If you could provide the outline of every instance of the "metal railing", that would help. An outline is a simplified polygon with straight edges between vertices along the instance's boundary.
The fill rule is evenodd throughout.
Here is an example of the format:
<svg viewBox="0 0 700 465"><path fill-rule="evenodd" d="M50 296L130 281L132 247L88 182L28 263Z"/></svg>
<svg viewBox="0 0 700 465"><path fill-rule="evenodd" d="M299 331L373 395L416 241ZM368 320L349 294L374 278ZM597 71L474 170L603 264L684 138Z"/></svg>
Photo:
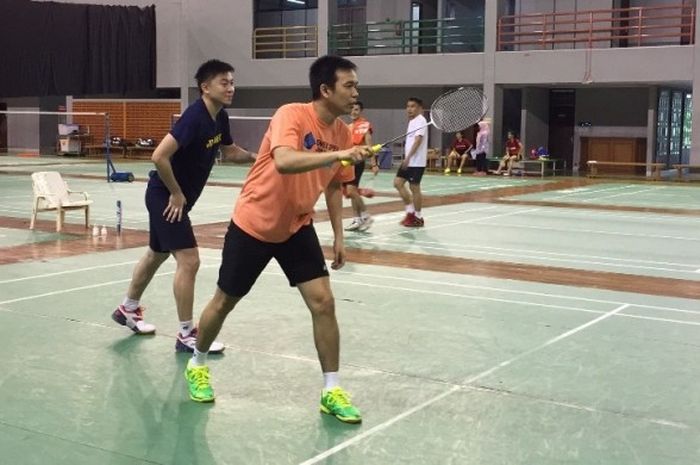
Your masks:
<svg viewBox="0 0 700 465"><path fill-rule="evenodd" d="M695 40L695 7L687 5L658 6L579 11L514 15L502 16L498 21L498 51L517 50L578 48L576 45L588 47L626 47L693 44Z"/></svg>
<svg viewBox="0 0 700 465"><path fill-rule="evenodd" d="M256 28L253 32L253 59L259 59L282 58L294 58L313 57L318 56L318 30L316 25L310 26L296 26Z"/></svg>
<svg viewBox="0 0 700 465"><path fill-rule="evenodd" d="M330 25L328 35L329 51L335 54L348 56L394 54L417 54L482 52L484 40L484 17L475 18L455 18L414 21L394 21Z"/></svg>

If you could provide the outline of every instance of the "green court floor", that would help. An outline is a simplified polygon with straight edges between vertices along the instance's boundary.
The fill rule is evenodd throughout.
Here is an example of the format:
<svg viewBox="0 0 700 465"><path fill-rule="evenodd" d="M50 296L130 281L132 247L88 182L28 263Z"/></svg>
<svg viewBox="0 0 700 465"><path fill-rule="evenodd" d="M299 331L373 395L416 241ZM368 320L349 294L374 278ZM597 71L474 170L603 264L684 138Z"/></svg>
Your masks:
<svg viewBox="0 0 700 465"><path fill-rule="evenodd" d="M186 358L173 353L176 320L171 293L173 265L168 262L146 292L147 317L160 328L156 337L136 337L111 322L108 314L120 299L140 249L0 267L0 325L9 328L3 380L0 390L0 441L8 463L44 463L48 454L61 463L337 464L435 463L526 464L592 463L695 464L700 448L700 395L691 387L700 368L700 354L697 340L700 312L692 301L464 276L357 265L332 275L343 339L342 380L364 412L364 424L347 426L316 412L321 381L306 308L275 265L270 265L249 297L230 316L220 336L229 346L224 356L211 360L217 400L211 407L190 402L182 373ZM195 307L200 310L212 292L217 273L218 251L204 249ZM681 314L683 319L661 318Z"/></svg>
<svg viewBox="0 0 700 465"><path fill-rule="evenodd" d="M646 183L631 183L619 182L615 183L602 183L588 186L556 191L521 195L510 198L520 200L527 200L561 202L579 204L619 205L624 206L696 209L700 208L700 190L696 186L668 183L664 184Z"/></svg>
<svg viewBox="0 0 700 465"><path fill-rule="evenodd" d="M370 231L366 233L347 232L347 246L371 250L390 250L440 256L468 258L599 271L700 280L700 217L692 217L633 212L617 212L499 204L469 203L424 209L425 228L407 230L398 224L404 212L377 215ZM316 226L321 239L327 246L332 244L332 230L328 224L322 223Z"/></svg>
<svg viewBox="0 0 700 465"><path fill-rule="evenodd" d="M0 266L0 327L5 340L0 387L0 451L7 464L224 465L234 464L417 465L571 465L697 465L700 454L700 391L695 387L700 369L700 306L696 300L593 288L542 283L527 278L534 265L556 267L568 275L605 271L636 278L674 278L694 287L700 278L700 216L624 211L624 206L697 209L700 188L692 185L609 183L502 198L566 203L562 206L469 202L424 208L426 227L417 230L400 227L401 209L374 215L374 226L366 233L345 232L346 247L379 252L392 251L423 255L438 264L442 256L505 265L523 273L522 279L506 279L401 266L382 266L351 263L330 275L342 337L341 381L363 413L363 425L347 425L317 412L322 381L307 308L274 261L266 268L252 291L230 315L219 337L227 346L224 356L210 356L216 404L203 406L189 400L183 372L188 356L174 351L177 322L172 286L175 264L171 259L162 266L143 297L147 320L158 327L156 336L140 337L113 323L109 315L122 299L144 247L86 253L58 258L36 254L30 246L42 242L70 250L70 242L102 239L0 226L0 254L26 246L27 256ZM30 217L32 196L29 170L57 170L65 174L102 174L103 163L74 159L0 157L0 181L0 217L11 225ZM116 200L124 203L124 227L146 231L145 183L108 183L102 179L66 178L73 190L87 190L94 201L91 223L114 225ZM228 219L248 167L215 166L211 180L231 183L231 187L207 186L191 216L194 224L222 223ZM543 184L564 180L430 175L424 176L424 192L437 196ZM195 295L195 318L215 291L221 251L203 248ZM398 200L392 187L394 171L384 171L370 184L380 193L368 202L370 212ZM152 164L117 160L118 169L145 175ZM324 246L332 243L330 224L320 221L314 224ZM82 215L68 213L67 220L79 225ZM617 205L620 211L589 208L599 205ZM45 213L39 218L53 221L56 215Z"/></svg>

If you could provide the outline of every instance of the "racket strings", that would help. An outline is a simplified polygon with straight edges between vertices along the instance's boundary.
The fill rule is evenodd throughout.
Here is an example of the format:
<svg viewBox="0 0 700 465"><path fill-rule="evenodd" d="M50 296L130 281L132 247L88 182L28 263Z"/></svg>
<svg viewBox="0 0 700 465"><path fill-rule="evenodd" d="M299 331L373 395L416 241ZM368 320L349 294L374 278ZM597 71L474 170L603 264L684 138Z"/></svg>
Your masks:
<svg viewBox="0 0 700 465"><path fill-rule="evenodd" d="M444 132L454 132L462 130L478 122L486 112L487 108L486 100L484 96L478 89L465 87L441 96L432 104L430 113L432 125Z"/></svg>

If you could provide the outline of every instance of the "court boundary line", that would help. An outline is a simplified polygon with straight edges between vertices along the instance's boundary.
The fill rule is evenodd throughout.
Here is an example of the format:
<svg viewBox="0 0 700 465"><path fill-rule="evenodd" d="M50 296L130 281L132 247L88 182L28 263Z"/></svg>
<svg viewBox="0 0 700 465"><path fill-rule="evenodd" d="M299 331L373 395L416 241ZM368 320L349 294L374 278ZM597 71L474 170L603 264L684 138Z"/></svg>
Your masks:
<svg viewBox="0 0 700 465"><path fill-rule="evenodd" d="M601 409L571 402L559 401L522 393L501 390L496 387L477 385L471 385L434 378L380 368L346 362L344 366L351 367L359 371L367 371L377 374L413 379L423 382L455 387L467 390L473 390L522 399L526 399L537 403L548 404L595 413L612 415L624 418L639 420L660 425L683 429L692 429L689 425L680 422L658 418L626 414L620 411ZM256 354L274 358L280 358L293 361L314 364L318 364L318 359L300 355L275 352L252 348L234 344L225 344L226 348L243 353ZM70 318L59 318L54 315L34 314L28 315L24 312L0 307L0 312L21 314L27 317L37 317L43 319L57 319L69 323L76 323L108 330L123 331L123 328L98 322L92 322ZM165 333L158 333L153 337L164 337L170 339L175 339L175 337ZM591 310L599 315L606 312ZM618 312L617 316L625 315Z"/></svg>
<svg viewBox="0 0 700 465"><path fill-rule="evenodd" d="M666 271L677 273L683 273L694 272L694 268L699 264L689 264L644 260L639 260L591 255L582 255L540 251L533 249L520 249L475 245L469 244L469 248L477 254L493 256L507 256L511 257L515 254L522 258L535 259L540 259L547 262L556 262L560 263L601 265L613 268L625 268L649 270ZM443 242L414 240L408 245L416 245L424 249L438 250L442 251L465 246L461 244ZM370 236L365 239L358 239L359 242L381 245L383 244L405 246L405 243L397 242L392 238L388 237L374 241ZM676 266L680 268L689 268L692 270L685 270L669 268L658 266L645 266L644 263ZM318 235L326 240L332 237L330 233ZM538 265L519 261L507 261L511 263L522 263L528 265ZM578 260L571 257L581 256L586 259ZM454 257L469 259L479 259L472 257ZM603 270L582 270L586 271L605 271ZM357 249L366 250L362 246ZM595 258L602 261L594 261ZM435 257L440 255L431 255ZM606 262L603 260L611 260Z"/></svg>
<svg viewBox="0 0 700 465"><path fill-rule="evenodd" d="M388 279L426 284L443 285L468 289L483 290L505 293L519 294L532 296L552 298L615 305L629 304L636 307L669 311L674 311L682 313L700 314L700 311L689 310L672 307L661 306L645 304L638 304L630 302L574 296L542 292L519 290L480 285L428 280L399 276L389 276ZM387 279L387 275L383 275L346 270L340 270L338 274L349 274L372 278ZM611 291L606 289L598 290L602 292L609 292L626 293L622 291ZM510 300L502 299L507 303L516 302ZM553 286L568 286L556 284L550 284ZM476 299L485 297L479 296L472 296ZM347 283L360 284L351 281ZM498 278L484 278L487 279L500 279ZM338 281L335 278L333 282ZM670 299L671 297L662 297ZM496 298L488 298L497 300Z"/></svg>
<svg viewBox="0 0 700 465"><path fill-rule="evenodd" d="M699 314L700 312L672 307L656 306L601 299L595 299L529 291L521 291L504 288L497 288L486 286L457 283L450 283L422 280L397 276L390 276L389 279L411 282L419 282L425 284L438 284L467 289L485 290L551 298L616 305L626 304L635 307L654 309L689 314ZM349 284L372 287L431 294L436 294L475 300L481 300L537 306L548 308L569 309L573 311L601 313L601 310L587 309L580 309L576 307L535 302L526 302L478 295L447 293L440 291L418 289L358 282L349 280L341 280L339 276L331 281L340 284ZM3 305L78 291L118 284L131 281L131 277L123 279L98 283L39 294L32 295L1 301L0 305ZM213 260L213 264L201 264L200 269L206 269L220 266L220 257L214 257L200 254L200 258ZM339 274L347 274L386 279L387 275L381 275L348 271L339 271ZM279 276L284 274L280 271L263 271L263 274ZM157 273L153 276L158 277L174 274L175 270ZM676 322L684 324L695 324L695 322L679 320L667 320L671 322ZM629 317L644 319L651 318L640 315L629 315ZM610 292L622 292L620 291L606 291ZM665 318L660 321L667 321Z"/></svg>
<svg viewBox="0 0 700 465"><path fill-rule="evenodd" d="M396 423L463 389L463 388L456 386L444 392L369 429L303 462L298 465L312 465L333 455L361 441L366 438L384 430ZM502 362L487 370L481 372L467 379L468 380L464 383L468 385L518 361L519 360L552 345L592 326L618 313L626 308L629 304L625 304L607 312L600 316L548 340L543 343Z"/></svg>

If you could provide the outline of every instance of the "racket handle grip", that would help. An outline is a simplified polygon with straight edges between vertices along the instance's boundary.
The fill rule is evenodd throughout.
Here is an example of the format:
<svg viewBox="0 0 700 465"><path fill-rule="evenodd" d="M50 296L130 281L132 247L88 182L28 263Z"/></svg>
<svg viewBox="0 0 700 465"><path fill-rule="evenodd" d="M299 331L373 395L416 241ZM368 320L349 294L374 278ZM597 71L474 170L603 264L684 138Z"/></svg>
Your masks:
<svg viewBox="0 0 700 465"><path fill-rule="evenodd" d="M376 144L372 146L371 145L370 149L373 154L376 154L382 149L383 145L381 144ZM352 161L346 160L341 160L341 165L345 167L350 166L354 164Z"/></svg>

